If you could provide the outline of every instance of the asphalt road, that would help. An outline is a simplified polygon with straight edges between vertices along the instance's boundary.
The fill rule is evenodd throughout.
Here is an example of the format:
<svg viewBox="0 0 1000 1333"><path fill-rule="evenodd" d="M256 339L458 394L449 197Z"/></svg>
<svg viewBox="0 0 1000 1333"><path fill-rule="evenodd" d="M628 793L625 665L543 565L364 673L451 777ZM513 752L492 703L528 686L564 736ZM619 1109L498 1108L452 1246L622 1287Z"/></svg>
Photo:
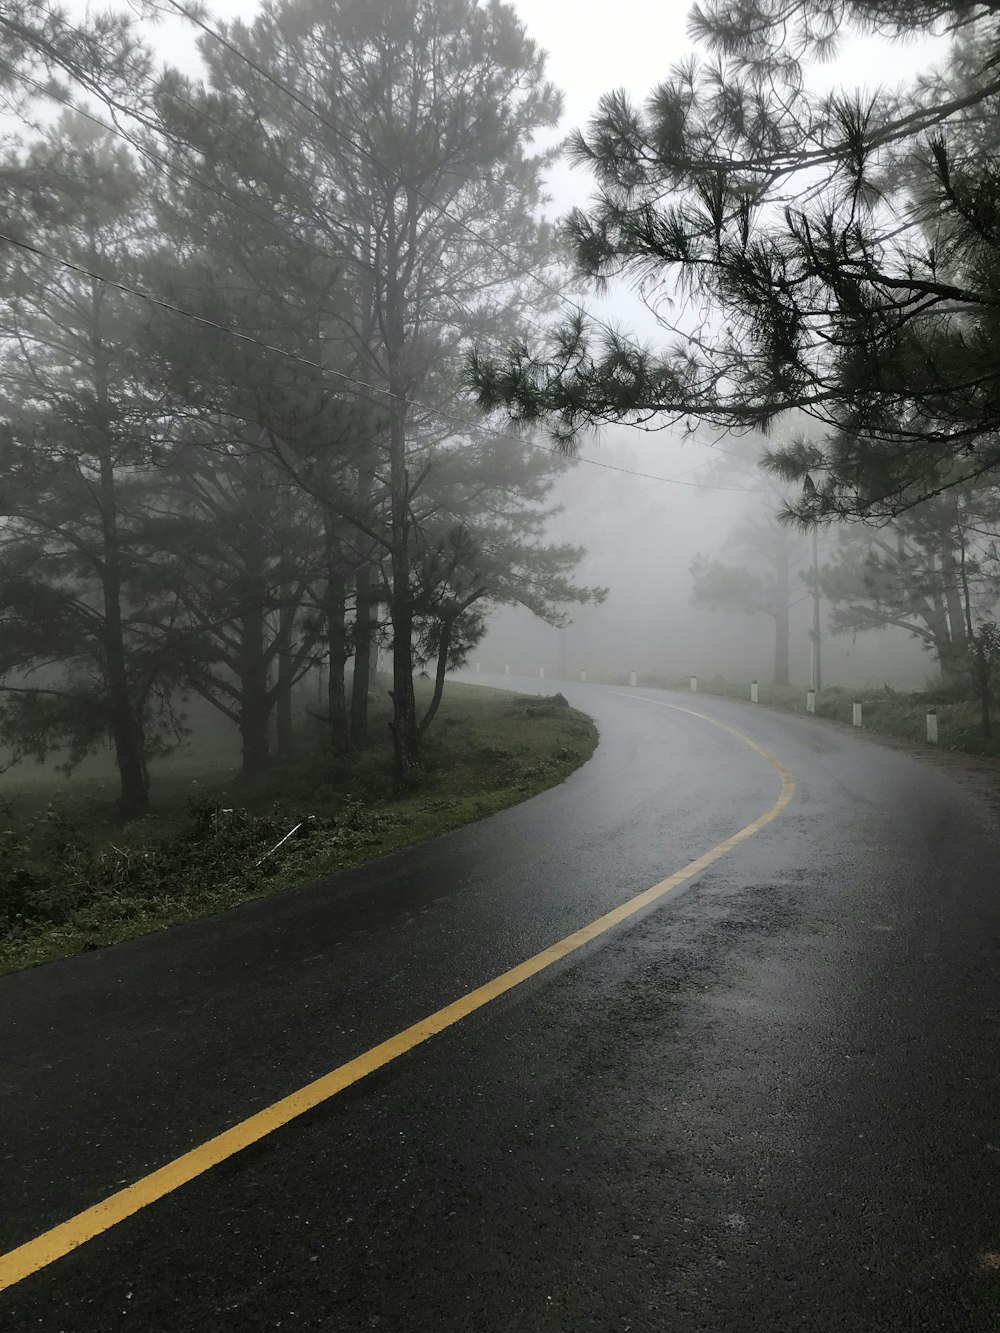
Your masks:
<svg viewBox="0 0 1000 1333"><path fill-rule="evenodd" d="M304 1330L464 1333L790 1333L996 1333L1000 1328L1000 893L997 818L933 766L825 724L700 696L562 686L570 701L595 716L603 737L595 757L561 786L486 821L321 883L139 941L0 980L0 1252L20 1245L476 987L677 870L771 808L780 788L774 767L730 733L652 700L693 708L743 730L785 765L796 783L789 808L682 889L233 1157L0 1294L0 1329L73 1333Z"/></svg>

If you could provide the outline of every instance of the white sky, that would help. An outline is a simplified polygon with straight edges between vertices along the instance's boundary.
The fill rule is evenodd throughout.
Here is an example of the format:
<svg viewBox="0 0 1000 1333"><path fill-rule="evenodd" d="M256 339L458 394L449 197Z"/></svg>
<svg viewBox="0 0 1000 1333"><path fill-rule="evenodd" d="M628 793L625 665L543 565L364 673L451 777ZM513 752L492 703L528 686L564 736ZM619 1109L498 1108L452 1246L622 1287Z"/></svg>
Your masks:
<svg viewBox="0 0 1000 1333"><path fill-rule="evenodd" d="M692 50L686 31L690 0L513 0L529 34L548 55L547 73L564 95L564 120L550 138L553 143L574 128L585 127L603 93L623 87L638 103L669 74L673 65ZM945 43L929 38L896 45L869 38L844 41L837 59L810 72L810 83L819 90L834 86L893 87L932 63ZM620 325L643 339L658 342L667 336L638 296L625 286L602 300L582 291L566 293L585 304L600 318ZM180 17L171 15L150 28L150 40L160 59L196 75L200 64L194 41L200 33ZM548 185L552 200L548 214L557 219L575 206L586 206L594 188L588 173L562 162L555 166ZM258 6L254 0L208 0L215 18L252 20ZM89 8L105 8L105 0L67 0L70 15L82 17Z"/></svg>
<svg viewBox="0 0 1000 1333"><path fill-rule="evenodd" d="M564 118L554 139L574 128L585 126L603 93L623 87L638 101L669 74L671 67L693 49L685 31L689 0L525 0L513 1L530 35L547 54L547 74L564 95ZM819 90L834 86L891 87L911 78L915 70L927 66L944 47L940 39L929 38L896 45L873 38L854 38L844 42L836 60L811 70L810 83ZM198 35L180 18L164 18L150 33L160 58L195 72L198 60L193 38ZM561 167L553 180L554 212L563 212L587 199L590 189L586 174ZM251 21L258 5L247 0L210 0L211 11L218 19ZM70 0L70 13L82 14L88 8L87 0Z"/></svg>
<svg viewBox="0 0 1000 1333"><path fill-rule="evenodd" d="M683 479L681 486L651 483L636 477L581 467L578 474L593 478L588 504L569 504L558 535L591 547L592 553L580 575L584 582L610 583L617 593L608 615L618 615L618 621L601 620L605 640L613 623L630 665L643 668L670 663L672 669L710 670L689 656L685 641L705 635L705 616L687 608L686 565L694 549L712 548L744 497L689 488L707 475L701 468L718 456L692 440L680 448L669 432L653 435L618 429L601 445L584 443L582 454L667 478ZM556 138L587 123L603 93L623 87L639 102L691 48L685 31L689 0L513 0L530 34L548 54L548 75L565 95L565 114ZM836 86L893 87L932 63L944 45L929 39L898 46L866 38L845 43L836 61L813 70L810 81L818 90ZM179 18L164 20L149 33L161 60L197 72L194 32ZM664 335L638 299L625 291L600 304L588 296L585 303L603 318L612 318L655 342ZM586 173L560 165L552 176L553 215L587 203L593 187ZM257 5L246 0L208 0L216 18L252 20ZM485 661L493 650L499 662L510 660L511 642L501 623L483 649ZM636 626L648 621L663 626L664 644L627 641ZM601 539L601 523L626 513L630 526ZM537 626L538 651L554 651L555 632ZM86 0L66 0L71 16L81 16L87 9ZM717 629L724 639L734 633L731 621L721 616ZM859 679L872 673L882 679L877 661L854 673ZM751 669L766 670L767 644L762 640L760 663ZM722 647L712 649L717 670ZM643 503L648 513L639 523Z"/></svg>
<svg viewBox="0 0 1000 1333"><path fill-rule="evenodd" d="M691 0L512 0L530 35L547 54L547 75L564 94L564 117L551 139L555 142L575 127L585 127L603 93L623 87L639 103L692 48L686 30ZM819 90L835 86L892 87L928 65L945 49L942 42L929 39L895 45L871 38L845 41L836 60L812 69L809 82ZM601 301L589 292L566 293L587 306L598 318L617 324L656 344L669 337L635 293L624 287ZM170 16L149 29L151 42L161 60L196 74L200 65L195 43L200 33L178 16ZM554 170L548 188L553 197L549 215L559 217L576 205L585 206L594 190L588 173L560 162ZM664 437L630 433L639 455L631 465L671 476L688 471L693 457L705 456L699 446L690 441L678 466L665 465L662 457ZM210 11L217 19L251 21L258 7L254 0L208 0ZM82 16L91 5L89 0L67 0L70 14ZM96 0L96 7L103 8L106 0Z"/></svg>
<svg viewBox="0 0 1000 1333"><path fill-rule="evenodd" d="M639 102L668 75L672 66L693 49L685 29L690 0L513 0L531 36L548 55L547 74L564 94L564 116L553 142L573 128L585 127L603 93L623 87ZM930 63L943 46L932 38L897 46L869 38L845 41L835 62L813 68L810 81L818 90L840 85L892 87ZM588 294L585 302L601 317L623 323L644 338L655 338L660 331L654 318L634 293L624 290L602 302ZM163 20L154 31L155 48L163 60L195 72L198 60L191 29L178 17ZM576 205L585 206L594 189L587 173L560 162L550 178L551 216L560 217ZM251 21L258 5L247 0L208 0L216 18ZM87 0L71 0L71 12L83 13Z"/></svg>

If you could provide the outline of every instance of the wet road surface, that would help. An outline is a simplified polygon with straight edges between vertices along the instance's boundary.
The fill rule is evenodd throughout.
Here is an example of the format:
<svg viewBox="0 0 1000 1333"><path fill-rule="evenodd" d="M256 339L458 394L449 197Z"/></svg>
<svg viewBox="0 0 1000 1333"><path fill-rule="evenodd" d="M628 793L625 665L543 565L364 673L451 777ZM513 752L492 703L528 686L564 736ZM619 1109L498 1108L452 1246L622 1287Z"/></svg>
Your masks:
<svg viewBox="0 0 1000 1333"><path fill-rule="evenodd" d="M742 730L788 767L796 786L789 808L683 889L187 1185L0 1294L0 1329L107 1330L467 1330L471 1333L574 1333L578 1330L997 1333L1000 1328L1000 834L995 817L938 770L822 723L699 696L559 686L602 730L597 755L560 787L481 823L321 883L136 942L0 980L0 1251L19 1245L474 988L675 871L768 810L779 793L775 768L732 735L662 702L697 710Z"/></svg>

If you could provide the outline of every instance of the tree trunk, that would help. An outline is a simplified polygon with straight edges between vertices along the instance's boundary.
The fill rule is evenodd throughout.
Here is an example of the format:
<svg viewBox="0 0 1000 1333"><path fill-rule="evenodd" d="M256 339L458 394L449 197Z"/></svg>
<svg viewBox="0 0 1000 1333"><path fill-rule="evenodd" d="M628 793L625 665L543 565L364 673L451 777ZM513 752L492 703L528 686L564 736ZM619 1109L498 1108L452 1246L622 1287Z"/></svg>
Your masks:
<svg viewBox="0 0 1000 1333"><path fill-rule="evenodd" d="M280 757L287 758L294 748L293 705L293 686L297 661L292 648L298 604L292 587L285 587L282 591L281 604L278 614L277 664L277 678L273 694L276 722L276 749Z"/></svg>
<svg viewBox="0 0 1000 1333"><path fill-rule="evenodd" d="M149 779L145 755L145 739L142 726L131 697L122 614L121 561L114 468L109 452L100 459L101 512L103 549L102 589L104 602L103 643L104 651L104 670L108 699L109 722L120 783L119 809L124 819L140 818L149 811Z"/></svg>
<svg viewBox="0 0 1000 1333"><path fill-rule="evenodd" d="M327 576L325 606L329 655L327 685L327 716L331 747L334 753L350 753L353 747L346 691L346 662L349 655L346 622L346 595L347 591L343 556L337 534L335 515L328 508L324 515L324 528Z"/></svg>
<svg viewBox="0 0 1000 1333"><path fill-rule="evenodd" d="M270 757L269 734L269 709L266 695L256 692L252 695L244 693L241 709L239 725L242 751L240 777L246 779L258 775L267 768Z"/></svg>
<svg viewBox="0 0 1000 1333"><path fill-rule="evenodd" d="M329 633L330 659L327 683L327 708L330 743L334 753L349 754L353 749L346 689L347 636L344 621L344 596L337 600L335 595L328 595L328 617L333 611L334 617L339 613L340 619L332 621Z"/></svg>
<svg viewBox="0 0 1000 1333"><path fill-rule="evenodd" d="M144 736L129 701L127 688L124 683L114 684L109 680L110 692L112 696L111 717L111 730L120 783L119 809L124 819L142 818L149 811L149 778L145 758Z"/></svg>
<svg viewBox="0 0 1000 1333"><path fill-rule="evenodd" d="M247 470L247 511L239 545L243 569L240 592L239 722L242 744L241 777L256 776L267 767L270 756L269 732L273 697L269 692L268 663L266 648L266 558L261 529L256 517L258 495L263 486L259 458Z"/></svg>
<svg viewBox="0 0 1000 1333"><path fill-rule="evenodd" d="M372 671L373 647L373 597L375 586L375 567L369 560L356 571L355 584L354 657L351 696L351 733L355 745L364 745L368 734L368 704ZM356 504L360 513L367 513L370 505L374 479L371 469L363 465L359 470L357 483Z"/></svg>
<svg viewBox="0 0 1000 1333"><path fill-rule="evenodd" d="M290 755L294 747L292 680L293 670L293 660L289 651L280 651L278 657L277 693L276 702L276 745L279 756L285 758Z"/></svg>
<svg viewBox="0 0 1000 1333"><path fill-rule="evenodd" d="M257 775L267 767L270 756L269 731L272 702L268 692L267 667L264 649L264 610L256 578L247 581L243 614L240 621L241 650L239 724L242 744L241 777L247 778Z"/></svg>
<svg viewBox="0 0 1000 1333"><path fill-rule="evenodd" d="M368 700L372 661L372 566L366 565L357 571L355 582L354 660L350 712L351 733L356 745L362 745L367 738L368 724Z"/></svg>
<svg viewBox="0 0 1000 1333"><path fill-rule="evenodd" d="M960 562L956 569L960 581L961 593L961 604L964 616L965 636L967 648L972 655L971 670L973 687L979 699L981 711L981 729L984 740L992 740L991 707L991 670L981 633L977 637L973 623L971 597L967 572L965 535L961 525L957 524L960 537Z"/></svg>
<svg viewBox="0 0 1000 1333"><path fill-rule="evenodd" d="M981 642L977 642L975 649L976 675L981 712L981 729L984 740L992 740L991 707L991 678L990 665L983 646Z"/></svg>
<svg viewBox="0 0 1000 1333"><path fill-rule="evenodd" d="M936 555L932 551L927 553L925 576L929 589L924 605L916 613L927 627L944 684L951 686L961 683L965 663L961 663L956 671L953 631L958 626L949 626L949 617L939 584L943 578ZM906 558L906 552L902 537L900 537L901 562Z"/></svg>
<svg viewBox="0 0 1000 1333"><path fill-rule="evenodd" d="M419 736L423 737L437 713L443 695L452 631L452 622L448 620L442 623L440 641L437 656L434 689L431 700L425 713L419 724Z"/></svg>
<svg viewBox="0 0 1000 1333"><path fill-rule="evenodd" d="M390 609L393 632L392 659L393 663L392 718L391 724L396 774L401 783L410 784L416 779L420 764L419 738L416 720L412 656L413 614L409 542L409 501L405 446L406 406L398 386L393 386L394 397L390 426L391 556L392 583Z"/></svg>
<svg viewBox="0 0 1000 1333"><path fill-rule="evenodd" d="M960 684L967 668L967 649L972 647L962 598L965 581L964 566L964 549L962 565L956 561L951 551L942 550L939 554L940 572L944 586L944 607L940 607L940 598L936 598L938 613L934 627L936 640L940 637L938 656L945 682L953 685Z"/></svg>
<svg viewBox="0 0 1000 1333"><path fill-rule="evenodd" d="M104 587L105 613L104 635L106 684L108 688L110 727L120 782L119 809L124 819L140 818L149 812L149 779L145 756L145 737L130 696L122 622L120 588L116 549L114 558L105 565Z"/></svg>
<svg viewBox="0 0 1000 1333"><path fill-rule="evenodd" d="M110 426L111 416L106 347L101 328L103 288L95 281L91 282L94 388L103 435L99 461L100 506L103 550L102 591L104 602L102 637L105 682L108 693L108 716L120 782L119 809L124 819L143 817L149 810L149 781L145 753L145 738L140 715L133 703L130 687L122 610L122 569L117 505L118 501Z"/></svg>
<svg viewBox="0 0 1000 1333"><path fill-rule="evenodd" d="M790 633L790 605L788 541L782 532L780 547L775 564L775 595L774 610L775 624L774 667L773 680L776 685L789 685Z"/></svg>
<svg viewBox="0 0 1000 1333"><path fill-rule="evenodd" d="M952 644L957 647L967 638L962 593L960 586L962 578L958 563L950 550L942 550L939 555L940 567L944 589L945 602L950 632L949 637Z"/></svg>
<svg viewBox="0 0 1000 1333"><path fill-rule="evenodd" d="M953 642L949 629L947 617L942 609L940 613L934 612L928 613L923 616L932 637L934 653L937 658L942 680L946 685L954 686L962 683L965 673L966 661L960 645Z"/></svg>

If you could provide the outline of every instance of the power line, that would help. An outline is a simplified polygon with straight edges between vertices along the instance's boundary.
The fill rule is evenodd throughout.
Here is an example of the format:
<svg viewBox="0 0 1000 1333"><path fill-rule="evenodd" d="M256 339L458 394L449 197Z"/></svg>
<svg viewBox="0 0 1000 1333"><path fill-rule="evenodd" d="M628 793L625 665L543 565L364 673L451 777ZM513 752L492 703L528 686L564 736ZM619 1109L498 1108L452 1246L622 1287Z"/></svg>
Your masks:
<svg viewBox="0 0 1000 1333"><path fill-rule="evenodd" d="M175 11L213 38L264 79L278 89L333 133L342 139L361 156L367 159L387 175L409 189L441 215L456 225L479 243L499 255L518 272L538 283L560 301L594 323L613 338L618 338L616 332L604 321L567 296L534 271L521 263L513 262L512 252L489 240L432 198L394 171L372 153L359 144L343 130L323 116L315 106L301 97L291 88L241 52L218 31L189 12L176 0L166 0ZM147 146L140 143L130 134L115 123L110 125L65 99L57 97L51 88L44 87L26 75L17 76L40 92L88 119L103 129L121 138L140 153L160 164L168 178L176 182L167 159ZM292 243L326 259L330 258L329 254L292 233L273 219L256 212L241 201L212 185L182 166L177 166L185 178L211 193L224 202L239 209L257 221L270 226ZM677 478L664 478L620 468L622 472L666 483L696 485L698 489L751 492L749 488L720 486L709 484L683 483ZM197 319L233 336L242 336L233 331L160 301L164 307ZM717 443L709 445L716 453L746 461L745 456L733 450L726 449ZM238 140L238 135L210 117L208 122ZM412 400L403 399L424 410L443 415L440 410L427 407ZM293 356L282 349L260 342L260 346L287 356ZM583 462L613 470L613 465L599 463L595 460L577 459ZM122 287L135 295L151 300L157 299L136 290ZM621 423L649 434L648 429L636 423ZM498 438L519 439L500 431L492 431ZM76 33L80 30L64 22L63 26ZM679 475L682 477L704 464L699 464ZM56 257L46 256L55 262L64 263ZM361 381L352 381L362 387L369 387ZM194 110L192 103L184 101L184 105ZM389 393L384 388L376 392ZM114 110L114 106L109 102L109 109ZM532 447L545 448L532 443ZM99 279L99 275L87 274ZM275 160L265 154L271 162ZM80 81L73 71L68 71L76 77ZM317 364L305 361L309 365Z"/></svg>
<svg viewBox="0 0 1000 1333"><path fill-rule="evenodd" d="M325 259L330 260L329 252L321 250L289 231L274 219L256 212L240 200L204 180L179 164L171 163L166 157L136 139L133 135L116 123L108 123L78 105L70 98L58 96L53 88L47 87L25 74L16 72L7 62L0 62L4 69L48 98L127 143L142 156L159 164L170 181L179 184L174 171L179 171L184 178L215 196L223 202L239 209L255 220L270 226L292 243Z"/></svg>
<svg viewBox="0 0 1000 1333"><path fill-rule="evenodd" d="M278 89L331 132L346 143L358 154L398 183L403 185L442 216L457 226L476 241L502 258L517 272L532 279L550 293L582 315L587 316L588 312L524 264L513 261L511 252L491 241L392 169L351 137L348 133L322 115L318 108L238 49L216 29L199 18L175 0L165 0L176 12L213 38L267 82ZM145 151L125 132L107 125L74 106L73 108L105 128L119 134L140 151ZM239 202L185 171L186 175L228 202L243 207ZM17 76L64 105L72 105L26 76ZM595 316L591 316L597 325L612 336L616 336L610 326ZM62 23L72 32L79 33L79 29L70 24ZM251 212L258 220L269 221ZM285 230L285 235L300 242Z"/></svg>
<svg viewBox="0 0 1000 1333"><path fill-rule="evenodd" d="M323 115L313 103L303 98L292 88L258 64L234 45L218 30L187 10L179 0L164 0L177 12L214 39L267 82L281 91L328 130L347 144L358 154L398 183L404 186L443 217L457 226L478 243L499 256L518 273L533 280L561 302L585 318L589 319L613 339L619 338L617 332L606 322L566 295L534 270L519 262L511 251L488 239L389 166L340 127ZM719 453L742 459L744 455L713 445Z"/></svg>
<svg viewBox="0 0 1000 1333"><path fill-rule="evenodd" d="M531 440L487 427L478 422L404 396L296 354L249 334L230 328L135 287L50 253L37 246L0 232L0 240L82 276L111 287L242 342L250 344L376 394L380 394L463 427L494 438L504 439L554 455L568 457L558 449L545 446ZM751 493L742 487L717 486L677 480L576 456L573 461L652 481L720 491Z"/></svg>
<svg viewBox="0 0 1000 1333"><path fill-rule="evenodd" d="M530 278L586 318L587 311L525 265L513 262L511 252L489 240L396 172L321 114L317 108L240 51L219 32L189 12L176 0L166 0L175 10L214 39L350 146L354 151L410 190L441 215L459 227L479 243L499 255L518 272ZM337 372L272 345L230 329L140 291L90 272L34 248L34 252L42 257L76 270L93 279L108 282L122 290L242 340L253 342L265 349L302 362L325 373L330 373L357 385L389 396L473 429L487 430L479 424L452 415ZM111 126L54 94L24 75L25 81L104 129L121 137L139 152L166 166L167 162L163 156L141 144L117 125ZM227 203L241 209L250 216L273 227L296 245L303 245L302 241L273 220L255 212L239 201L196 176L185 168L179 167L185 177ZM577 458L582 462L661 483L686 485L701 489L747 492L747 488L683 482L678 478L665 478L588 459ZM598 326L613 337L617 336L610 326L595 316L590 316ZM520 442L519 437L495 430L490 432L495 436ZM735 457L743 457L718 445L712 445L717 452ZM531 446L554 454L560 451L528 441ZM306 243L306 248L327 257L324 253ZM685 471L690 472L706 464L699 464ZM168 179L175 179L168 170ZM13 238L3 237L15 244Z"/></svg>
<svg viewBox="0 0 1000 1333"><path fill-rule="evenodd" d="M587 311L534 271L515 261L507 249L491 241L386 164L339 126L325 117L315 105L302 97L286 83L269 72L240 50L215 28L187 10L179 0L165 0L171 7L229 51L267 82L278 89L337 137L349 145L356 153L413 194L484 247L503 258L512 269L536 282L559 300L586 317ZM614 336L614 331L601 321L595 319L596 323Z"/></svg>
<svg viewBox="0 0 1000 1333"><path fill-rule="evenodd" d="M510 251L491 241L392 169L338 126L324 117L314 105L297 94L295 90L271 74L232 44L220 32L191 13L177 0L165 0L174 10L217 41L267 82L281 91L332 133L342 139L358 154L369 161L387 175L410 190L442 216L453 223L483 246L501 256L513 269L536 282L559 300L581 315L592 320L596 325L613 338L618 336L607 323L589 312L523 263L518 263ZM223 201L242 210L249 216L272 227L293 243L325 258L329 258L328 254L291 233L273 219L257 213L242 202L198 177L183 167L178 168L186 178ZM44 88L27 76L19 76L42 93L67 106L107 131L118 135L139 152L167 167L167 160L161 155L139 143L129 134L116 124L112 126L69 102L55 96L51 89ZM717 453L743 459L742 455L715 444L711 446ZM707 483L700 489L733 490L748 489L716 486ZM681 483L673 478L655 478L660 481ZM284 354L282 350L262 343L270 350ZM516 438L495 430L500 438ZM596 464L595 460L580 460L609 468L613 465ZM642 429L635 423L623 423L637 429ZM632 473L652 479L651 474ZM73 31L80 31L69 24L63 24ZM167 170L168 179L177 179ZM133 295L144 295L133 289ZM227 332L220 325L213 326ZM426 407L422 410L437 411Z"/></svg>

